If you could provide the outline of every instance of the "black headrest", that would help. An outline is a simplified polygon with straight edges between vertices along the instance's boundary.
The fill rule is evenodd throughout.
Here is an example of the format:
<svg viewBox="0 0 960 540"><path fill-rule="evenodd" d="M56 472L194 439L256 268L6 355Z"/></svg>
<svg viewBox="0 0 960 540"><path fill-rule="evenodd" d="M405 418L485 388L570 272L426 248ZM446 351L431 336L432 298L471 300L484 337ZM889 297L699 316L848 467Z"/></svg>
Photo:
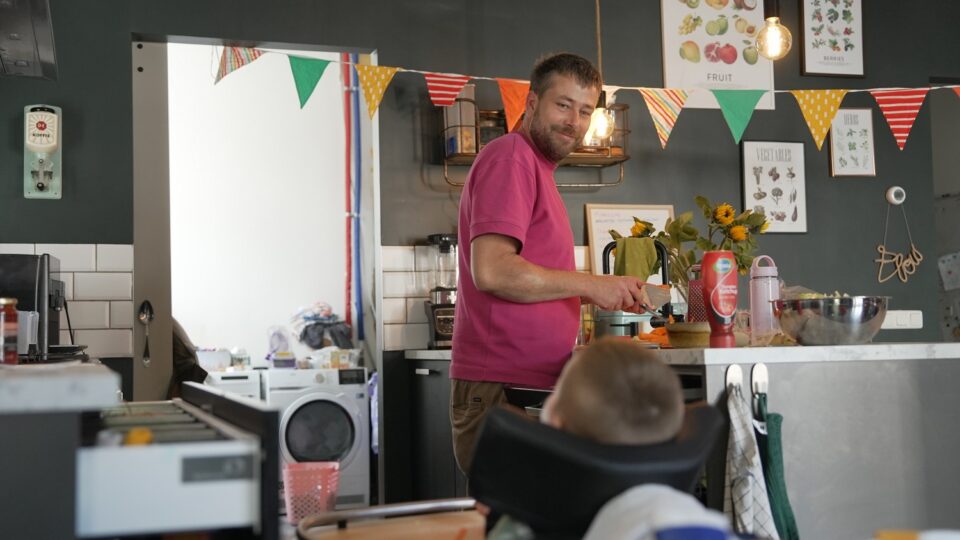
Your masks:
<svg viewBox="0 0 960 540"><path fill-rule="evenodd" d="M687 492L691 492L699 477L700 469L718 438L724 419L715 407L705 405L687 409L681 431L676 438L666 443L638 446L601 444L545 425L503 408L496 408L487 415L478 440L469 477L470 494L496 511L507 514L525 523L538 532L562 532L582 534L605 502L631 487L647 483L663 484Z"/></svg>

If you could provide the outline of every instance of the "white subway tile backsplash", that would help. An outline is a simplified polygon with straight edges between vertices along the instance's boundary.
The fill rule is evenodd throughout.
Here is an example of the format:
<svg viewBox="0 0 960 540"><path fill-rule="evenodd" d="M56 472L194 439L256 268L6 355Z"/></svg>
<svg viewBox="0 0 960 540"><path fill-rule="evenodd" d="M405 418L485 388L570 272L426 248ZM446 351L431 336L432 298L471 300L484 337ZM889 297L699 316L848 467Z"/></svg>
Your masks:
<svg viewBox="0 0 960 540"><path fill-rule="evenodd" d="M591 266L589 256L589 248L586 246L574 246L575 264L575 268L580 271L589 270Z"/></svg>
<svg viewBox="0 0 960 540"><path fill-rule="evenodd" d="M427 323L426 309L424 303L429 298L423 297L415 297L411 298L406 298L406 323Z"/></svg>
<svg viewBox="0 0 960 540"><path fill-rule="evenodd" d="M78 300L132 300L132 273L108 273L74 273L74 297Z"/></svg>
<svg viewBox="0 0 960 540"><path fill-rule="evenodd" d="M134 321L133 301L110 301L110 328L132 328Z"/></svg>
<svg viewBox="0 0 960 540"><path fill-rule="evenodd" d="M133 331L128 329L110 329L108 330L80 330L75 332L77 344L88 345L86 351L91 357L96 358L107 356L130 356L133 352Z"/></svg>
<svg viewBox="0 0 960 540"><path fill-rule="evenodd" d="M411 246L381 246L381 262L384 271L411 271L415 270L414 248Z"/></svg>
<svg viewBox="0 0 960 540"><path fill-rule="evenodd" d="M385 324L404 323L406 322L406 303L404 298L385 298L383 301L383 315L382 319Z"/></svg>
<svg viewBox="0 0 960 540"><path fill-rule="evenodd" d="M423 349L427 348L429 339L429 331L426 324L384 324L384 350L400 350Z"/></svg>
<svg viewBox="0 0 960 540"><path fill-rule="evenodd" d="M395 298L419 296L426 296L428 291L427 283L429 278L429 272L383 272L383 282L384 298Z"/></svg>
<svg viewBox="0 0 960 540"><path fill-rule="evenodd" d="M96 246L92 244L36 244L35 249L37 254L49 253L60 261L60 272L73 271L96 271Z"/></svg>
<svg viewBox="0 0 960 540"><path fill-rule="evenodd" d="M65 296L66 300L70 301L74 299L73 292L73 273L51 273L52 279L60 280L64 282Z"/></svg>
<svg viewBox="0 0 960 540"><path fill-rule="evenodd" d="M133 245L105 244L98 244L96 247L96 267L97 271L118 271L129 272L133 270Z"/></svg>
<svg viewBox="0 0 960 540"><path fill-rule="evenodd" d="M0 245L0 254L22 254L31 255L35 254L35 244L20 244L4 243Z"/></svg>
<svg viewBox="0 0 960 540"><path fill-rule="evenodd" d="M80 329L103 329L110 328L110 322L109 303L105 301L85 301L83 302L69 302L68 305L70 326L75 330ZM60 311L60 327L65 329L68 328L67 310Z"/></svg>

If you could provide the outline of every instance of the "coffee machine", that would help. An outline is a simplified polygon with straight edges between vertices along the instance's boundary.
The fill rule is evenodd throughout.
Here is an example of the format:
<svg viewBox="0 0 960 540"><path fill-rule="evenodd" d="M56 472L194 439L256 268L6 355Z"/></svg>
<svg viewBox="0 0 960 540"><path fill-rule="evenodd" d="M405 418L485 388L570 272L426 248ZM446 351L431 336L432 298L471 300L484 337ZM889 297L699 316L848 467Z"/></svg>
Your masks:
<svg viewBox="0 0 960 540"><path fill-rule="evenodd" d="M425 301L425 306L430 332L429 349L447 349L452 347L453 331L458 273L457 238L455 234L445 233L428 235L428 240L434 261L432 276L432 286L429 292L429 300Z"/></svg>
<svg viewBox="0 0 960 540"><path fill-rule="evenodd" d="M48 254L35 255L15 254L0 254L0 297L17 298L17 309L21 314L18 321L20 326L32 326L32 321L37 321L35 329L25 327L23 335L28 336L26 346L18 342L18 348L25 352L21 356L21 362L38 361L48 361L52 351L59 344L60 312L65 302L65 289L63 281L53 279L52 275L60 273L60 264L58 259ZM37 316L24 316L35 312Z"/></svg>

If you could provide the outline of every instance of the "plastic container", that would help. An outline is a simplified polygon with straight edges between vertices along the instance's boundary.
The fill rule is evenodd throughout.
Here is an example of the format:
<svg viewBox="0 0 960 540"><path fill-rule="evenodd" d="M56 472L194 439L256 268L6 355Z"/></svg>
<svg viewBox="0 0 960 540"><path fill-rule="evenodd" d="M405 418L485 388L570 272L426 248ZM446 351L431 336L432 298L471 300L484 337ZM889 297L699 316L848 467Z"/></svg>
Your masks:
<svg viewBox="0 0 960 540"><path fill-rule="evenodd" d="M750 346L766 346L779 331L779 323L774 313L773 301L780 299L780 283L778 275L778 270L772 258L766 255L755 258L751 266L749 294L750 308ZM768 261L768 266L761 266L762 261Z"/></svg>
<svg viewBox="0 0 960 540"><path fill-rule="evenodd" d="M704 285L703 292L708 321L710 328L710 347L727 348L736 346L736 341L734 333L734 321L737 305L737 265L733 253L729 251L706 251L701 262Z"/></svg>
<svg viewBox="0 0 960 540"><path fill-rule="evenodd" d="M296 524L306 516L327 512L334 510L339 481L339 462L303 462L285 464L283 468L284 498L288 521L292 524Z"/></svg>
<svg viewBox="0 0 960 540"><path fill-rule="evenodd" d="M18 301L14 298L0 298L0 343L2 343L2 363L7 364L19 364L17 341L18 335L18 313L16 307Z"/></svg>

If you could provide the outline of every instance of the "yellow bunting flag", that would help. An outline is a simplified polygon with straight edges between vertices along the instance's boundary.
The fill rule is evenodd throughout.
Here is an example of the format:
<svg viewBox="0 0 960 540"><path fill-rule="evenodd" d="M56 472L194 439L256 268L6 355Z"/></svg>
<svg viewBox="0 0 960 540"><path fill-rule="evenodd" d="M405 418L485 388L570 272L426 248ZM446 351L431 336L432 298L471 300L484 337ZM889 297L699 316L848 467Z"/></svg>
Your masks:
<svg viewBox="0 0 960 540"><path fill-rule="evenodd" d="M219 82L222 78L243 66L254 61L264 53L260 50L255 48L231 47L224 47L221 55L218 72L215 79L215 84Z"/></svg>
<svg viewBox="0 0 960 540"><path fill-rule="evenodd" d="M359 80L368 109L369 116L372 120L382 99L386 89L393 77L400 68L383 66L355 64L355 67L358 74Z"/></svg>
<svg viewBox="0 0 960 540"><path fill-rule="evenodd" d="M663 150L665 149L668 139L686 100L688 96L686 91L678 89L641 88L640 91L647 105L652 118Z"/></svg>
<svg viewBox="0 0 960 540"><path fill-rule="evenodd" d="M790 91L796 99L819 151L822 147L823 142L842 101L848 90L840 89L832 90L794 90Z"/></svg>
<svg viewBox="0 0 960 540"><path fill-rule="evenodd" d="M499 86L504 107L508 131L513 131L518 127L520 119L525 109L526 96L529 92L530 83L526 81L503 79L496 79Z"/></svg>

